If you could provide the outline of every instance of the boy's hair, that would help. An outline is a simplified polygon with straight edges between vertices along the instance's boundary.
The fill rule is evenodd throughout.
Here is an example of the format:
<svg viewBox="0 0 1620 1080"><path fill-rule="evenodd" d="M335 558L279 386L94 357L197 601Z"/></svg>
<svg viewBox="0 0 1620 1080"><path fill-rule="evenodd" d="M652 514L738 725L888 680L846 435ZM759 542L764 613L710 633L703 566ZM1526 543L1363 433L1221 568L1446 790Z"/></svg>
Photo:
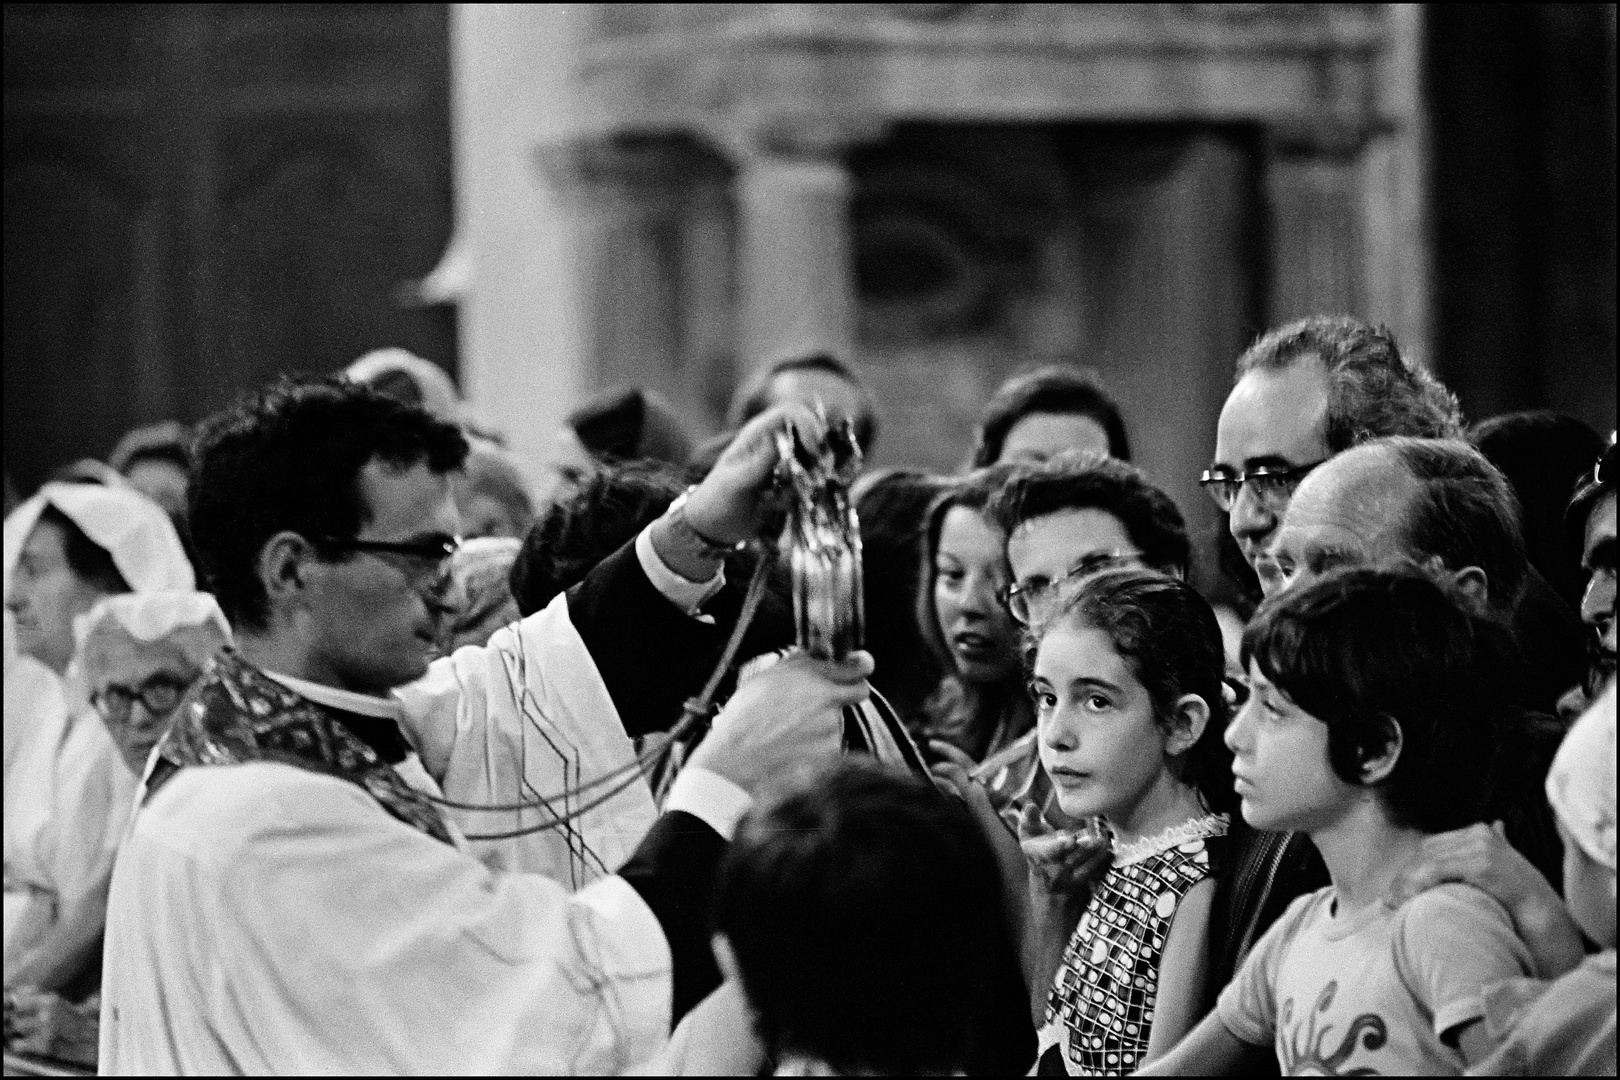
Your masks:
<svg viewBox="0 0 1620 1080"><path fill-rule="evenodd" d="M1098 423L1107 435L1109 455L1127 462L1131 456L1126 428L1118 406L1099 384L1094 372L1060 364L1052 364L1013 377L1001 385L986 407L980 422L970 463L975 468L997 463L1008 434L1018 421L1032 414L1078 415L1088 417Z"/></svg>
<svg viewBox="0 0 1620 1080"><path fill-rule="evenodd" d="M1156 570L1187 575L1190 564L1190 548L1184 518L1172 499L1153 484L1135 466L1105 455L1072 451L1057 455L1038 465L1022 466L1004 480L986 507L986 515L1010 537L1018 527L1031 520L1059 512L1094 508L1116 517L1141 553L1145 562Z"/></svg>
<svg viewBox="0 0 1620 1080"><path fill-rule="evenodd" d="M621 547L666 511L685 488L679 471L660 462L649 460L600 467L585 474L571 489L557 496L535 519L524 538L520 552L510 571L509 585L523 617L545 608L553 598L584 579L591 569Z"/></svg>
<svg viewBox="0 0 1620 1080"><path fill-rule="evenodd" d="M1392 771L1376 788L1395 823L1433 834L1479 821L1500 728L1500 711L1512 695L1501 675L1508 667L1505 631L1495 620L1473 613L1465 596L1416 567L1404 564L1378 568L1358 567L1335 571L1304 587L1289 589L1264 604L1244 634L1241 657L1246 668L1251 662L1298 707L1328 726L1328 757L1334 772L1348 784L1363 784L1363 763L1388 749L1391 721L1399 725L1402 747Z"/></svg>
<svg viewBox="0 0 1620 1080"><path fill-rule="evenodd" d="M1210 717L1194 746L1170 759L1171 773L1199 791L1212 811L1229 812L1238 808L1232 777L1232 754L1223 741L1229 713L1223 692L1225 653L1219 624L1209 604L1186 581L1139 567L1105 571L1087 580L1075 597L1056 615L1030 635L1025 659L1032 661L1039 639L1059 625L1079 623L1103 632L1151 697L1162 730L1168 732L1175 702L1184 695L1195 694L1207 703Z"/></svg>
<svg viewBox="0 0 1620 1080"><path fill-rule="evenodd" d="M368 512L358 486L359 472L374 459L402 469L424 464L435 473L444 474L462 466L469 447L459 428L359 384L337 379L297 380L288 378L207 422L198 437L193 455L197 465L188 491L190 532L202 576L234 627L263 628L269 616L268 600L256 569L260 551L269 539L285 529L307 537L353 538L366 523Z"/></svg>
<svg viewBox="0 0 1620 1080"><path fill-rule="evenodd" d="M759 1034L772 1055L798 1054L824 1062L842 1074L962 1071L968 1060L996 934L1006 933L995 859L965 806L914 776L857 758L846 758L748 815L723 859L716 891L714 929L727 937L738 961L744 990L757 1015Z"/></svg>

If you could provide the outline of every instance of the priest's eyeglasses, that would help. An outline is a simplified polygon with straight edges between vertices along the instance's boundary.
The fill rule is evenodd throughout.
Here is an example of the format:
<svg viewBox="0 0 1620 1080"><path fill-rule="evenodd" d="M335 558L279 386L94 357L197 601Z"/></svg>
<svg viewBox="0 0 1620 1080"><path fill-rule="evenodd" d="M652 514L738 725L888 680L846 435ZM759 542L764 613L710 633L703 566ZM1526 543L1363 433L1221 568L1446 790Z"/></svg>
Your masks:
<svg viewBox="0 0 1620 1080"><path fill-rule="evenodd" d="M1262 507L1271 512L1281 511L1302 478L1328 459L1324 459L1298 466L1261 466L1235 474L1225 469L1214 468L1205 470L1198 482L1221 510L1229 513L1237 501L1243 487L1248 485L1252 494Z"/></svg>
<svg viewBox="0 0 1620 1080"><path fill-rule="evenodd" d="M1070 571L1055 579L1036 578L1002 590L999 598L1016 621L1025 627L1043 620L1076 591L1076 587L1087 577L1115 567L1141 565L1141 552L1112 550L1087 553Z"/></svg>
<svg viewBox="0 0 1620 1080"><path fill-rule="evenodd" d="M419 541L401 542L376 541L331 537L311 537L311 542L320 548L335 552L356 552L398 557L401 561L397 564L417 587L437 585L445 579L452 558L460 545L460 537L436 537Z"/></svg>
<svg viewBox="0 0 1620 1080"><path fill-rule="evenodd" d="M110 723L121 724L128 722L131 717L134 703L139 701L147 713L154 716L162 716L172 711L180 702L190 685L189 681L167 672L158 672L133 688L116 684L112 684L91 694L90 703L100 716Z"/></svg>

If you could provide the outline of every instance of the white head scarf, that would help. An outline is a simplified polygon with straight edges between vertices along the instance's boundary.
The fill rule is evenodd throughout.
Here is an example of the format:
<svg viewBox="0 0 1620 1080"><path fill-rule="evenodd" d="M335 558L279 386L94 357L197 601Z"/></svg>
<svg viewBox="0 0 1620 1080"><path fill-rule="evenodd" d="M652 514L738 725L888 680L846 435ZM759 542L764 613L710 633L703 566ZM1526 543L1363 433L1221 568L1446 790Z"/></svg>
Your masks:
<svg viewBox="0 0 1620 1080"><path fill-rule="evenodd" d="M1616 871L1617 820L1616 815L1616 685L1612 678L1607 688L1569 730L1556 755L1546 780L1546 794L1557 818L1586 855L1609 871Z"/></svg>
<svg viewBox="0 0 1620 1080"><path fill-rule="evenodd" d="M168 642L201 668L221 645L232 643L230 625L212 595L191 591L159 591L118 594L102 598L90 610L74 619L75 660L66 677L66 691L71 701L87 701L100 650L85 648L91 637L102 638L109 633L127 636L144 643Z"/></svg>
<svg viewBox="0 0 1620 1080"><path fill-rule="evenodd" d="M120 594L102 598L87 612L74 619L75 642L81 648L89 635L102 623L114 623L129 635L142 642L156 642L182 628L213 626L228 644L231 639L231 631L227 620L212 595L193 591L158 591L156 592Z"/></svg>
<svg viewBox="0 0 1620 1080"><path fill-rule="evenodd" d="M369 384L388 372L400 372L409 376L420 391L423 409L441 420L460 425L463 419L463 406L460 396L448 374L435 364L402 348L385 348L369 352L351 364L344 372L344 376L354 382Z"/></svg>
<svg viewBox="0 0 1620 1080"><path fill-rule="evenodd" d="M76 524L89 539L107 551L119 571L134 592L194 590L196 584L195 575L177 533L167 514L155 503L132 488L117 488L94 484L48 483L5 518L3 539L4 591L9 595L15 568L23 547L46 506L54 506Z"/></svg>

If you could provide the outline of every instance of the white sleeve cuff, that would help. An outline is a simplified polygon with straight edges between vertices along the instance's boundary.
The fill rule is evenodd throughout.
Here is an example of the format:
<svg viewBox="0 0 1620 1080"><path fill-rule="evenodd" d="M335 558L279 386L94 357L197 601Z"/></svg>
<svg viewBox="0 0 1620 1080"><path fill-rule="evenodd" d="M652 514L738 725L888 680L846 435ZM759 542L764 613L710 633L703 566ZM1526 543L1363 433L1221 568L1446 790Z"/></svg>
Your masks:
<svg viewBox="0 0 1620 1080"><path fill-rule="evenodd" d="M739 786L716 773L701 767L687 767L677 775L663 808L665 812L684 811L701 819L729 842L732 838L739 822L752 805L752 797Z"/></svg>
<svg viewBox="0 0 1620 1080"><path fill-rule="evenodd" d="M668 567L657 553L651 540L651 525L641 531L636 540L636 552L640 565L654 588L689 616L697 616L699 608L721 590L725 580L723 567L718 568L714 576L705 582L691 582Z"/></svg>

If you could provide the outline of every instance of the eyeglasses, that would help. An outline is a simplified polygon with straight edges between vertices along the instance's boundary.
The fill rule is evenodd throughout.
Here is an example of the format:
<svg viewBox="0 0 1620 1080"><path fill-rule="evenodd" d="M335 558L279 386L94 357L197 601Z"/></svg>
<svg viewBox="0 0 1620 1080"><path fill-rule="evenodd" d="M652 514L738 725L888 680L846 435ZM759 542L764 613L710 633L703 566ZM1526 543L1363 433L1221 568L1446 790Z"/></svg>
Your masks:
<svg viewBox="0 0 1620 1080"><path fill-rule="evenodd" d="M416 586L439 584L446 577L450 561L461 544L460 537L445 537L412 542L390 542L331 537L311 537L310 541L318 547L337 552L357 552L404 557L411 564L401 568Z"/></svg>
<svg viewBox="0 0 1620 1080"><path fill-rule="evenodd" d="M133 704L138 700L149 715L162 716L172 711L180 702L190 685L189 681L167 672L158 672L134 688L113 684L93 693L90 698L91 706L109 723L120 724L127 723L132 715Z"/></svg>
<svg viewBox="0 0 1620 1080"><path fill-rule="evenodd" d="M1055 579L1049 580L1037 578L1025 584L1011 586L1001 591L999 599L1017 622L1026 627L1037 621L1041 621L1063 600L1074 593L1075 589L1085 578L1114 567L1130 565L1141 565L1141 552L1114 550L1087 553L1070 571Z"/></svg>
<svg viewBox="0 0 1620 1080"><path fill-rule="evenodd" d="M1247 484L1255 498L1266 510L1273 511L1280 510L1304 476L1328 459L1325 458L1305 465L1286 467L1263 466L1235 474L1225 470L1209 469L1203 472L1199 483L1221 510L1229 512L1237 501L1243 486Z"/></svg>

